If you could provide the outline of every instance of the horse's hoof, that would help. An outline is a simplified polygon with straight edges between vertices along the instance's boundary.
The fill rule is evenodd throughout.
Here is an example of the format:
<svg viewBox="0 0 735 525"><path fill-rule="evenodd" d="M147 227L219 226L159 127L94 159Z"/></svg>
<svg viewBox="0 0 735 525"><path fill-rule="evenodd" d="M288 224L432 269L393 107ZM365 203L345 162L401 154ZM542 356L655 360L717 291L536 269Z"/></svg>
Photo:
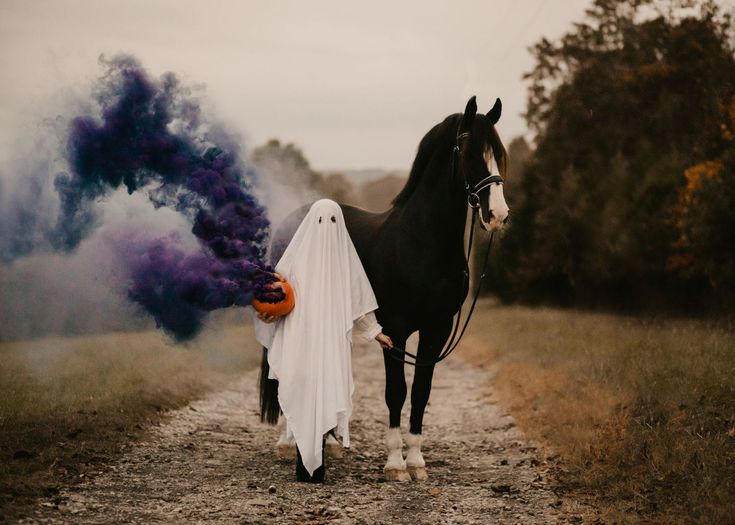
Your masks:
<svg viewBox="0 0 735 525"><path fill-rule="evenodd" d="M276 455L278 458L290 460L296 459L296 444L278 444L276 447Z"/></svg>
<svg viewBox="0 0 735 525"><path fill-rule="evenodd" d="M407 470L399 469L384 469L384 475L386 481L395 481L402 482L411 480L411 476Z"/></svg>
<svg viewBox="0 0 735 525"><path fill-rule="evenodd" d="M339 459L343 457L343 448L339 443L335 442L336 443L327 443L325 446L325 453L327 457Z"/></svg>
<svg viewBox="0 0 735 525"><path fill-rule="evenodd" d="M424 481L428 479L428 473L425 467L407 466L407 471L411 478L415 481Z"/></svg>
<svg viewBox="0 0 735 525"><path fill-rule="evenodd" d="M332 458L336 458L338 459L343 457L343 449L338 440L330 433L326 435L324 451L327 457Z"/></svg>

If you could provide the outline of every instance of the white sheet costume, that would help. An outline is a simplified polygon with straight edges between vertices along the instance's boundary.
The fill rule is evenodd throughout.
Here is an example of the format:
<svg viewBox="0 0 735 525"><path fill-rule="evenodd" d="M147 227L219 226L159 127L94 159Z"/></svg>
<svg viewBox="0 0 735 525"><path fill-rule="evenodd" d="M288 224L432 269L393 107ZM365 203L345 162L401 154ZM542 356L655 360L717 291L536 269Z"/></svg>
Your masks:
<svg viewBox="0 0 735 525"><path fill-rule="evenodd" d="M378 308L375 296L347 231L341 209L336 202L324 199L313 204L275 268L292 285L295 296L295 306L291 313L274 323L266 324L256 318L256 339L268 349L269 376L279 380L278 399L286 420L288 438L294 436L304 464L310 475L322 464L322 440L325 433L336 427L345 447L349 447L348 423L352 412L353 385L351 363L351 338L354 324L370 340L382 332L372 312Z"/></svg>

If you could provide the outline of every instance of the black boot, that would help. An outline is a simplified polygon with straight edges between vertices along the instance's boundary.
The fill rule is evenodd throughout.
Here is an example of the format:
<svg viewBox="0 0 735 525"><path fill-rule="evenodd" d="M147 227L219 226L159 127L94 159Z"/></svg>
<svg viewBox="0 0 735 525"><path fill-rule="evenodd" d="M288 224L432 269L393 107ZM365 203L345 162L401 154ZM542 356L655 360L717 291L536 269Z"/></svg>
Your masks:
<svg viewBox="0 0 735 525"><path fill-rule="evenodd" d="M300 482L319 483L323 483L325 474L325 460L324 445L325 441L323 439L322 444L322 463L313 473L313 475L309 475L308 471L303 464L300 452L297 446L296 480Z"/></svg>

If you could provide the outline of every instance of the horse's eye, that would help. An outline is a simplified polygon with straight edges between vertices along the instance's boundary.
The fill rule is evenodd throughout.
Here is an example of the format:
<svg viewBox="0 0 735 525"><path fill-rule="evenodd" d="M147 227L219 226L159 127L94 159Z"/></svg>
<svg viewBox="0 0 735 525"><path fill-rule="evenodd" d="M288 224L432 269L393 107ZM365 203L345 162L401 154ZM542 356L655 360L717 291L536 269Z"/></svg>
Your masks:
<svg viewBox="0 0 735 525"><path fill-rule="evenodd" d="M322 217L320 215L318 222L320 225L322 221Z"/></svg>
<svg viewBox="0 0 735 525"><path fill-rule="evenodd" d="M334 215L333 217L332 215L331 220L334 223L336 223L336 219Z"/></svg>

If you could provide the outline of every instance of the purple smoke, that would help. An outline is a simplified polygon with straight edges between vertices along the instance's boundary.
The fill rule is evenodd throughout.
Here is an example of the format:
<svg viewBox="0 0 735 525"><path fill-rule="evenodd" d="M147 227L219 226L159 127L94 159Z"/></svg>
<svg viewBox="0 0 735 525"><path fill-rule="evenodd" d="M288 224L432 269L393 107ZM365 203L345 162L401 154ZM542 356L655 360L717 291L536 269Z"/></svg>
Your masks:
<svg viewBox="0 0 735 525"><path fill-rule="evenodd" d="M135 60L129 57L120 57L108 62L104 85L98 97L101 108L101 119L86 116L75 118L70 126L69 149L70 172L57 175L54 182L61 201L61 212L52 238L55 248L62 250L72 250L98 225L92 204L123 184L130 194L145 187L154 206L167 206L179 211L192 221L192 233L199 239L200 253L187 255L176 246L175 238L160 239L143 248L132 249L128 262L132 281L127 295L154 317L157 323L180 341L193 337L200 328L206 312L235 305L250 305L254 293L268 301L278 300L281 296L268 293L265 286L274 280L272 269L264 263L269 226L263 209L251 193L252 170L239 159L237 147L221 133L214 143L213 132L202 133L199 106L185 95L174 75L166 73L159 82L151 80Z"/></svg>
<svg viewBox="0 0 735 525"><path fill-rule="evenodd" d="M174 239L166 238L148 243L140 252L130 257L129 265L132 273L132 283L128 291L129 298L142 306L155 318L157 323L181 341L195 336L201 326L206 312L235 305L249 305L253 295L262 285L264 275L260 266L243 259L222 260L204 252L188 255L178 248Z"/></svg>

